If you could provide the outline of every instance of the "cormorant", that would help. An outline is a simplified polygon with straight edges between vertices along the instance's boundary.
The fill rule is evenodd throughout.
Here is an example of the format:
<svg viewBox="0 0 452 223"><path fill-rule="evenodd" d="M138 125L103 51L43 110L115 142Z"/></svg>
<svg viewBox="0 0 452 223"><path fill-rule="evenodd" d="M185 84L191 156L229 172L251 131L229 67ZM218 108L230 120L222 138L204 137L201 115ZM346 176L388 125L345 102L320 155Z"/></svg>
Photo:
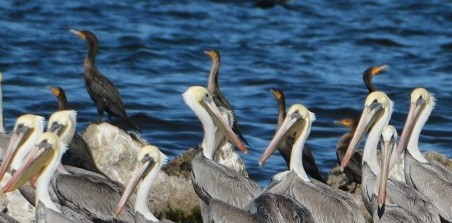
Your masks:
<svg viewBox="0 0 452 223"><path fill-rule="evenodd" d="M122 118L132 127L141 132L141 131L137 125L131 121L127 114L121 97L117 89L112 82L97 69L95 65L95 59L98 49L98 40L94 33L90 31L78 31L71 28L71 32L77 35L88 43L89 49L88 53L84 61L84 79L86 88L91 98L94 102L97 108L98 114L97 122L100 123L102 119L104 112L107 112L110 120L112 115L113 116Z"/></svg>
<svg viewBox="0 0 452 223"><path fill-rule="evenodd" d="M218 82L218 78L219 70L221 64L221 60L220 53L216 50L207 50L203 52L208 55L212 61L212 65L211 70L209 76L207 90L211 95L213 99L215 104L219 107L222 112L226 110L228 114L228 119L233 122L232 129L247 146L247 149L251 149L248 143L240 131L238 125L234 110L228 100L224 96L220 90Z"/></svg>

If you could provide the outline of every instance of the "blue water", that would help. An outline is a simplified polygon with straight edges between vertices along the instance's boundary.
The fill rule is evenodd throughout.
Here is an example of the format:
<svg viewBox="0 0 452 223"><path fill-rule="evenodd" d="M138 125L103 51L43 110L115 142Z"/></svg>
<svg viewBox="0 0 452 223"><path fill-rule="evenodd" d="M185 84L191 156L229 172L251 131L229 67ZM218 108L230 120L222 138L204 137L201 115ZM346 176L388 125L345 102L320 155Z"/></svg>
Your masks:
<svg viewBox="0 0 452 223"><path fill-rule="evenodd" d="M253 149L247 155L242 154L252 178L264 184L276 173L284 169L283 159L275 154L262 169L257 164L259 157L268 144L274 132L277 114L276 102L269 90L277 87L285 91L288 104L302 103L317 115L308 142L321 169L325 173L336 164L335 147L339 137L348 130L333 124L333 120L359 115L367 92L362 81L362 72L369 66L387 64L391 67L387 72L374 78L376 87L386 92L395 103L394 113L391 122L401 131L408 110L410 93L413 88L423 86L436 95L437 105L423 131L420 141L422 150L434 150L451 157L452 94L452 4L440 0L427 3L387 1L343 1L333 4L329 1L292 1L289 8L278 6L268 9L254 8L254 1L210 1L66 1L55 4L50 1L0 1L0 69L4 74L3 90L4 96L4 109L7 128L11 129L17 116L27 112L47 116L57 109L55 99L48 89L47 85L58 85L66 90L70 107L78 111L78 130L82 130L97 117L95 108L85 89L83 79L83 60L88 48L83 41L69 32L70 28L92 30L98 37L101 48L96 62L99 70L114 82L121 93L129 114L143 131L143 137L171 156L177 156L188 148L198 145L202 139L202 129L199 121L183 102L181 95L190 85L206 85L211 62L202 52L206 49L218 49L223 57L219 81L224 94L235 108L242 131Z"/></svg>

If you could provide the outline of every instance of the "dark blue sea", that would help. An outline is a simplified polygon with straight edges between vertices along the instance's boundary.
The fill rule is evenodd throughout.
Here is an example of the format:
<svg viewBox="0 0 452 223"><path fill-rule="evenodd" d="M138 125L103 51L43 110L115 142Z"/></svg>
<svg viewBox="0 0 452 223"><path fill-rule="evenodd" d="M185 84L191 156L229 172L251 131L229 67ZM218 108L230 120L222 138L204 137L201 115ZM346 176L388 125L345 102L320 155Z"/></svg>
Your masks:
<svg viewBox="0 0 452 223"><path fill-rule="evenodd" d="M335 147L340 136L349 130L332 123L336 119L359 116L367 93L362 80L362 72L372 65L389 64L389 70L374 78L376 88L387 93L395 103L394 113L390 122L401 132L408 111L410 94L415 87L425 87L438 98L436 106L422 133L420 144L422 151L434 150L452 157L452 37L452 3L445 1L290 1L288 7L277 6L265 9L256 7L254 1L0 1L0 70L4 75L3 89L6 129L11 130L17 117L25 113L35 113L47 117L57 109L56 100L47 87L54 84L63 87L66 91L70 107L78 111L79 131L95 120L97 115L96 109L85 89L83 78L83 62L87 49L86 43L68 31L70 28L94 31L100 43L97 65L100 71L114 82L122 95L129 115L142 129L142 136L151 143L158 146L172 158L199 144L203 136L201 124L183 101L181 95L189 86L206 85L211 61L202 51L215 48L221 52L222 60L219 82L223 92L235 109L242 132L253 149L247 154L242 154L251 177L265 185L274 174L286 168L283 159L276 153L261 169L257 161L274 134L277 116L277 104L269 89L278 87L286 93L288 106L300 102L317 115L308 142L323 173L336 165Z"/></svg>

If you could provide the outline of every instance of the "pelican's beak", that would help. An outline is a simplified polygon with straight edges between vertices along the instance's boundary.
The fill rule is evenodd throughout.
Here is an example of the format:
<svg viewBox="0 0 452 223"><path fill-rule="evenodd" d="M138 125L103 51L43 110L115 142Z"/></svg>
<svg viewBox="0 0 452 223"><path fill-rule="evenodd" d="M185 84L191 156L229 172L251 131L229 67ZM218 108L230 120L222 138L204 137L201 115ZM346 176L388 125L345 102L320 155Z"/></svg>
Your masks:
<svg viewBox="0 0 452 223"><path fill-rule="evenodd" d="M61 136L61 134L66 126L59 123L55 121L55 123L54 121L48 130L48 132L50 132L54 133L59 136Z"/></svg>
<svg viewBox="0 0 452 223"><path fill-rule="evenodd" d="M406 147L407 147L408 141L414 128L416 121L418 118L420 113L426 104L425 100L419 99L415 101L417 102L411 103L409 113L404 127L401 135L400 138L397 150L399 157L403 152Z"/></svg>
<svg viewBox="0 0 452 223"><path fill-rule="evenodd" d="M3 178L10 164L16 153L17 149L19 146L21 144L26 140L32 131L33 129L29 127L25 126L21 127L19 127L12 135L3 160L0 167L0 180Z"/></svg>
<svg viewBox="0 0 452 223"><path fill-rule="evenodd" d="M11 178L2 189L3 193L9 192L14 190L20 187L28 181L34 176L40 173L45 167L49 162L53 156L55 151L52 149L52 145L44 141L35 146L30 152L26 158L23 165L15 172Z"/></svg>
<svg viewBox="0 0 452 223"><path fill-rule="evenodd" d="M391 154L392 154L393 149L395 146L395 141L396 141L393 137L388 141L381 140L381 150L382 154L381 155L382 159L380 163L380 171L381 169L379 183L377 200L378 204L378 208L381 209L385 203L386 197L386 191L388 175L389 175Z"/></svg>
<svg viewBox="0 0 452 223"><path fill-rule="evenodd" d="M151 157L147 157L147 159L139 162L140 163L137 163L131 179L130 180L120 200L115 211L115 217L118 217L130 197L140 181L142 180L149 171L146 171L149 167L153 167L155 163L154 159Z"/></svg>
<svg viewBox="0 0 452 223"><path fill-rule="evenodd" d="M286 117L281 126L275 135L259 161L259 165L262 166L266 160L270 157L280 144L283 139L285 139L290 130L295 126L296 126L298 125L295 125L301 121L303 122L299 124L305 125L306 121L307 120L303 119L299 113L295 113Z"/></svg>
<svg viewBox="0 0 452 223"><path fill-rule="evenodd" d="M379 118L380 118L384 111L382 108L382 104L378 102L374 102L371 104L365 106L354 135L350 143L346 153L341 163L340 167L342 171L348 166L350 160L358 146L364 135L368 130L375 122Z"/></svg>
<svg viewBox="0 0 452 223"><path fill-rule="evenodd" d="M235 145L245 153L247 153L247 150L245 145L233 131L225 121L222 117L218 108L210 97L206 97L201 100L201 104L206 110L208 112L217 128L228 138L228 140L235 144Z"/></svg>
<svg viewBox="0 0 452 223"><path fill-rule="evenodd" d="M69 31L74 34L78 35L80 38L85 39L86 39L86 37L84 33L80 31L74 29L70 29Z"/></svg>

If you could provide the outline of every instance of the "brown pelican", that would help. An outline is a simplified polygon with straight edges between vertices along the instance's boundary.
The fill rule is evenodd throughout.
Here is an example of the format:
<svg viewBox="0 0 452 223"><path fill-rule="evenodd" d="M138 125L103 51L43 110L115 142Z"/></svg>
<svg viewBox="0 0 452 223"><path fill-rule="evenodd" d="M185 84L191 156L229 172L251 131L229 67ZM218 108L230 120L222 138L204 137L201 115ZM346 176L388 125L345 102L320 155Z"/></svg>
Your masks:
<svg viewBox="0 0 452 223"><path fill-rule="evenodd" d="M398 147L399 155L406 149L405 156L405 178L407 183L415 188L429 198L438 211L442 218L452 223L452 173L439 164L428 162L421 153L418 147L418 142L420 133L430 114L434 107L436 99L424 88L418 88L412 91L411 98L410 109L407 118L400 140Z"/></svg>
<svg viewBox="0 0 452 223"><path fill-rule="evenodd" d="M311 214L302 204L290 197L285 195L269 193L263 193L255 199L243 210L216 199L211 199L205 202L209 204L210 212L210 219L214 222L238 222L259 223L266 222L270 223L277 222L290 222L309 223L313 223L314 220Z"/></svg>
<svg viewBox="0 0 452 223"><path fill-rule="evenodd" d="M167 156L161 152L158 148L154 146L149 145L142 148L137 155L137 163L133 174L116 208L115 212L115 216L119 215L124 207L127 201L130 197L140 181L142 182L138 188L137 197L135 201L135 222L139 223L150 222L160 222L149 210L147 206L148 200L148 195L152 184L156 178L162 166L166 164L167 160Z"/></svg>
<svg viewBox="0 0 452 223"><path fill-rule="evenodd" d="M45 119L40 116L28 114L19 117L16 121L13 131L11 139L0 167L0 180L3 179L4 175L9 168L15 171L21 166L25 158L33 147L34 143L40 137L43 132Z"/></svg>
<svg viewBox="0 0 452 223"><path fill-rule="evenodd" d="M211 70L209 76L207 89L209 93L212 97L216 106L219 108L222 113L223 117L225 116L229 123L232 123L232 129L249 148L249 146L247 142L240 131L235 114L234 110L229 102L224 96L220 90L218 82L218 76L221 63L221 58L219 52L215 50L207 50L203 52L208 55L212 61L212 65ZM220 139L225 137L219 137L218 141L219 140L223 140L227 144L227 139ZM221 146L221 144L217 146Z"/></svg>
<svg viewBox="0 0 452 223"><path fill-rule="evenodd" d="M302 161L303 167L308 175L317 180L321 182L326 183L325 179L321 176L310 148L306 145L304 145L303 152ZM272 89L271 91L275 97L278 103L278 108L279 112L278 115L277 128L275 134L278 131L286 116L286 112L285 97L284 93L278 89ZM288 136L285 140L284 139L278 147L278 151L283 157L286 162L288 170L290 167L290 156L292 148L294 141L294 135L296 135L295 132L293 136Z"/></svg>
<svg viewBox="0 0 452 223"><path fill-rule="evenodd" d="M393 204L392 204L390 200L386 201L386 188L390 167L396 163L390 162L392 157L393 151L395 151L397 136L397 132L393 126L388 125L384 127L382 131L382 135L380 140L381 148L381 158L380 167L381 173L378 174L376 184L375 184L372 198L373 212L372 214L374 222L388 223L399 222L417 222L419 223L424 222L409 210L404 209Z"/></svg>
<svg viewBox="0 0 452 223"><path fill-rule="evenodd" d="M20 187L34 176L37 174L39 175L36 186L36 222L92 222L80 215L78 215L74 212L64 208L64 212L51 200L49 191L50 181L59 164L60 159L67 148L60 140L57 135L50 133L43 133L37 141L39 143L32 149L22 165L2 189L3 193L15 190ZM77 217L73 218L75 214Z"/></svg>
<svg viewBox="0 0 452 223"><path fill-rule="evenodd" d="M373 213L371 200L373 195L373 190L377 176L380 170L377 158L377 148L379 139L384 126L388 125L392 112L393 103L385 93L376 91L372 93L367 97L363 111L356 131L350 144L346 154L342 161L341 166L342 170L348 164L353 154L364 135L369 129L369 131L363 152L362 171L363 176L362 181L362 196L365 206L370 213ZM406 184L397 180L389 179L387 186L387 196L394 204L407 210L410 210L425 222L439 222L439 216L427 197L424 196L413 188Z"/></svg>
<svg viewBox="0 0 452 223"><path fill-rule="evenodd" d="M98 40L94 33L87 31L79 31L72 29L69 31L77 35L88 43L89 49L87 56L85 58L84 65L85 73L84 71L85 86L91 98L94 102L97 108L98 114L97 122L100 123L102 119L104 112L107 112L110 120L112 115L113 116L119 117L125 120L133 128L141 132L138 126L130 120L130 119L127 115L123 102L118 90L112 82L99 71L95 65L95 59L98 49Z"/></svg>
<svg viewBox="0 0 452 223"><path fill-rule="evenodd" d="M73 166L101 174L102 175L107 176L101 171L100 171L95 163L94 158L90 149L87 144L81 136L77 133L75 133L76 117L76 111L67 111L67 102L66 95L64 91L61 87L50 87L50 91L58 98L59 112L54 113L55 116L53 120L49 119L49 124L48 129L59 130L64 128L65 132L57 133L61 138L61 133L65 139L62 139L64 143L68 144L68 151L63 155L62 162L63 165Z"/></svg>
<svg viewBox="0 0 452 223"><path fill-rule="evenodd" d="M192 162L192 182L195 190L199 197L211 197L222 201L234 206L242 209L261 193L260 187L257 183L230 169L213 161L213 156L216 149L216 144L215 133L217 128L232 142L243 151L247 151L245 146L236 135L222 117L218 108L214 103L213 99L205 88L198 86L192 86L183 95L184 101L193 111L200 120L204 130L204 138L201 145L202 151L197 153ZM207 211L208 206L201 200L201 208L204 222L210 222Z"/></svg>
<svg viewBox="0 0 452 223"><path fill-rule="evenodd" d="M359 213L358 208L351 197L344 192L330 188L326 185L308 177L301 164L302 156L302 149L311 129L311 125L315 118L314 114L310 112L307 108L300 104L296 104L291 106L284 121L262 156L259 162L261 166L271 155L284 138L292 135L296 132L291 155L290 169L274 176L272 181L265 191L271 193L285 194L289 195L306 207L311 213L316 222L365 222L364 217Z"/></svg>

